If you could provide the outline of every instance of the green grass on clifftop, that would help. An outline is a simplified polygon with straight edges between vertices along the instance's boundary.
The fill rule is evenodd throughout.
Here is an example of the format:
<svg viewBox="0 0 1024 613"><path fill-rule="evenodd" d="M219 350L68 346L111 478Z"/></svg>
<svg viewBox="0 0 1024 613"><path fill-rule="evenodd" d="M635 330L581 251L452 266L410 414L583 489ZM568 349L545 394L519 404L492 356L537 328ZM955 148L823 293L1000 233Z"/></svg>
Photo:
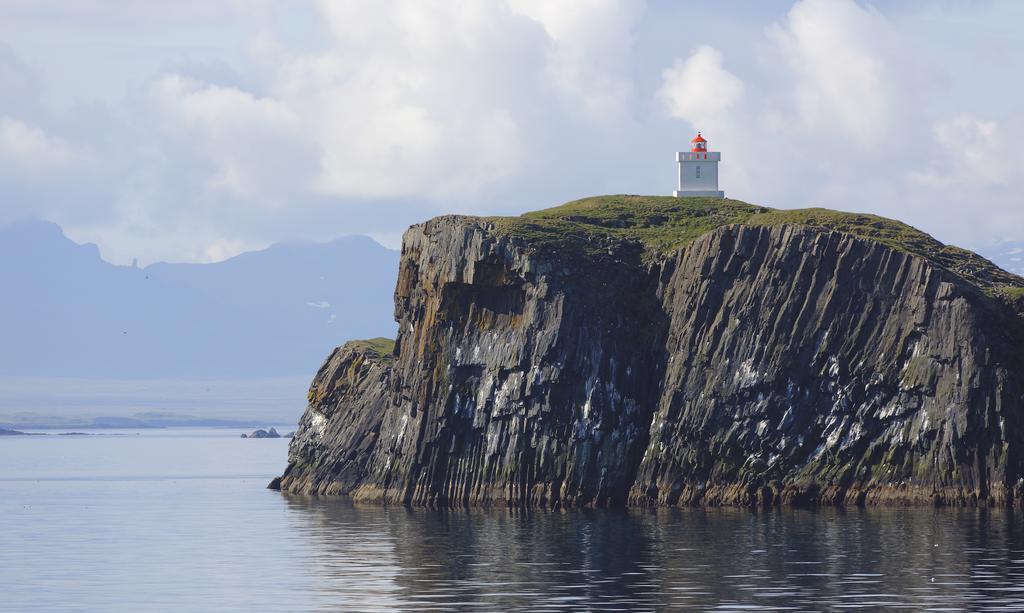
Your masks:
<svg viewBox="0 0 1024 613"><path fill-rule="evenodd" d="M819 208L788 210L777 210L728 199L617 195L586 198L548 209L527 213L517 217L487 217L499 233L519 238L538 250L581 250L586 253L602 253L608 239L633 239L643 244L649 258L684 247L703 234L725 225L736 224L763 226L791 224L839 231L882 243L897 250L920 256L988 291L1011 299L1018 298L1024 290L1024 279L1003 270L973 252L941 243L926 233L901 222L874 215L842 212Z"/></svg>
<svg viewBox="0 0 1024 613"><path fill-rule="evenodd" d="M347 345L356 350L366 353L375 353L379 358L387 360L391 359L394 351L395 341L392 339L380 337L370 339L349 341Z"/></svg>
<svg viewBox="0 0 1024 613"><path fill-rule="evenodd" d="M768 209L729 199L660 197L654 196L600 196L575 201L553 208L527 213L518 217L494 217L488 219L502 232L524 239L536 248L581 246L600 250L603 239L610 238L639 240L653 253L666 252L685 246L701 235L721 226L745 222L752 216Z"/></svg>

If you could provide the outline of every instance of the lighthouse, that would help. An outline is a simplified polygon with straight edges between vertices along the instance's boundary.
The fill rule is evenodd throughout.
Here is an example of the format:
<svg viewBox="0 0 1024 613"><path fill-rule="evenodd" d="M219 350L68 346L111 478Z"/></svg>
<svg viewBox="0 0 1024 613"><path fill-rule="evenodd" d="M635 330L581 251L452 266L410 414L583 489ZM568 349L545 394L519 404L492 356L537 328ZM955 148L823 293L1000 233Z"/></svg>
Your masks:
<svg viewBox="0 0 1024 613"><path fill-rule="evenodd" d="M678 166L678 189L673 192L674 197L698 196L707 197L724 198L724 191L718 191L718 165L721 153L708 151L706 140L699 131L697 135L691 142L691 150L687 152L677 152L676 159Z"/></svg>

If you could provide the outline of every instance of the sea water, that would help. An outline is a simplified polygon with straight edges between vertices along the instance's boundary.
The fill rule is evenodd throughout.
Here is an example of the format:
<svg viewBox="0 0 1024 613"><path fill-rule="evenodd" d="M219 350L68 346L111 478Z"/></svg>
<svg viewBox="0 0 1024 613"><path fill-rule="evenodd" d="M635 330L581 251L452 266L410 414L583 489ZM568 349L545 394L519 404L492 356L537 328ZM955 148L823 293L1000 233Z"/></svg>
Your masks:
<svg viewBox="0 0 1024 613"><path fill-rule="evenodd" d="M749 511L740 509L601 511L428 510L355 505L344 499L289 497L264 487L285 467L287 439L241 439L237 430L170 429L0 438L0 611L124 611L663 610L808 610L871 609L1024 611L1024 517L1019 513L988 509L910 509Z"/></svg>

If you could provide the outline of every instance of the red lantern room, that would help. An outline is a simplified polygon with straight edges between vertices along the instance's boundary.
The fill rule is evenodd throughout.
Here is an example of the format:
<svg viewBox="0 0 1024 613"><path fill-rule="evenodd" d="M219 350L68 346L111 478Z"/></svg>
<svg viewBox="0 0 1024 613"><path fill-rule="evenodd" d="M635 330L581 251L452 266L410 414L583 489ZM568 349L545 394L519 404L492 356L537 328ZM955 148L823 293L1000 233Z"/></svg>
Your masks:
<svg viewBox="0 0 1024 613"><path fill-rule="evenodd" d="M700 132L698 132L697 136L691 141L692 145L691 153L692 152L706 153L707 149L706 140L702 137Z"/></svg>

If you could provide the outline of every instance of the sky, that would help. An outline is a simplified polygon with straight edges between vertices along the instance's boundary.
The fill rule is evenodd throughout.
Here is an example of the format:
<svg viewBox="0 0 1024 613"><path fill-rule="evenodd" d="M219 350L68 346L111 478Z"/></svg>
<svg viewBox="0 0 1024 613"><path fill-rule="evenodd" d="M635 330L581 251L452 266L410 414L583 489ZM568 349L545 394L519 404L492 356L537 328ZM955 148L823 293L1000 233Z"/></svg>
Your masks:
<svg viewBox="0 0 1024 613"><path fill-rule="evenodd" d="M590 195L620 193L669 195L675 186L674 152L685 148L698 128L722 154L720 187L731 197L780 209L818 206L901 218L946 242L974 248L1024 238L1024 153L1024 36L1024 1L881 1L827 0L773 1L568 0L252 1L0 0L0 224L28 217L54 220L76 241L97 243L108 262L217 261L279 241L328 240L345 234L367 234L395 248L406 226L442 213L516 214Z"/></svg>

